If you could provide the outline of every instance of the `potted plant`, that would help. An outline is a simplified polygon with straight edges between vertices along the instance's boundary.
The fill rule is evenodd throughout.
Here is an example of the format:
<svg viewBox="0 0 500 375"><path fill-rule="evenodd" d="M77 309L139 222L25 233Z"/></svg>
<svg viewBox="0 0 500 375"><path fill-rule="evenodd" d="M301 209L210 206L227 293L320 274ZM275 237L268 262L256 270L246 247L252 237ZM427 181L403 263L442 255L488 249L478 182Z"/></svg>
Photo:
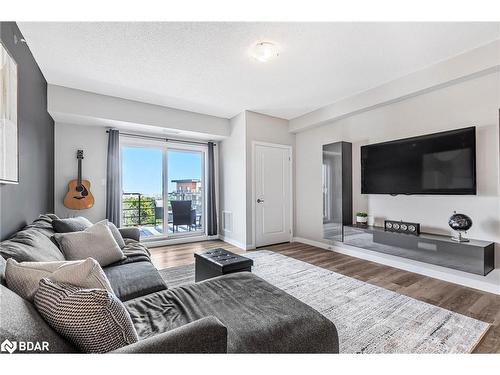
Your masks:
<svg viewBox="0 0 500 375"><path fill-rule="evenodd" d="M366 226L368 221L368 214L365 212L357 212L356 215L356 224L362 226Z"/></svg>

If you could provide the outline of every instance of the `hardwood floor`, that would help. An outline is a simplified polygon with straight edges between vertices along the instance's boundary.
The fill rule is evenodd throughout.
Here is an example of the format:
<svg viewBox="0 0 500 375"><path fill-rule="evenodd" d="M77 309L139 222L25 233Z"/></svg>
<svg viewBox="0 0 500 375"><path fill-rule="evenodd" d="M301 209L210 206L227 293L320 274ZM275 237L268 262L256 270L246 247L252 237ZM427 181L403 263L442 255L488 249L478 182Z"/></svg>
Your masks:
<svg viewBox="0 0 500 375"><path fill-rule="evenodd" d="M492 326L474 352L479 353L500 353L500 296L398 269L296 242L265 247L266 249L310 263L356 279L394 291L422 301L490 323ZM159 269L194 263L194 252L208 249L221 247L236 253L244 253L244 251L227 243L218 240L160 247L150 249L155 266Z"/></svg>

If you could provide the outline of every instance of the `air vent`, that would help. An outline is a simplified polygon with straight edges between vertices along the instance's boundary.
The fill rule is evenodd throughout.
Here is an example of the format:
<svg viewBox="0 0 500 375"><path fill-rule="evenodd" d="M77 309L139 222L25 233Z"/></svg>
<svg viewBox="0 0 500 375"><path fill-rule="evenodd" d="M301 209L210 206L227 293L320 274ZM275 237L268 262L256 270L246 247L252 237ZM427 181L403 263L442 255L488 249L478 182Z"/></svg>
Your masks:
<svg viewBox="0 0 500 375"><path fill-rule="evenodd" d="M231 211L223 211L222 214L222 227L224 232L232 232L233 228L233 216Z"/></svg>

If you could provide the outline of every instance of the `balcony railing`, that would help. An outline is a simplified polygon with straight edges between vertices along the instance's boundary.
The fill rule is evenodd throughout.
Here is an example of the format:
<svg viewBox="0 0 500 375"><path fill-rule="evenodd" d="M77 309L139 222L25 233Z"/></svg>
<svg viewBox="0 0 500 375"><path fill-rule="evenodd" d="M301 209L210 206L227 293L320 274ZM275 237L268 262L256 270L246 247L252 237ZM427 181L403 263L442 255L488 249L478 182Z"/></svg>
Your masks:
<svg viewBox="0 0 500 375"><path fill-rule="evenodd" d="M147 225L154 226L162 224L162 215L158 215L158 211L164 209L161 207L157 207L157 203L154 197L144 195L140 193L123 193L122 202L122 226L145 226Z"/></svg>
<svg viewBox="0 0 500 375"><path fill-rule="evenodd" d="M167 220L164 220L164 214L163 199L140 193L133 193L127 192L122 194L122 226L129 226L140 227L142 236L146 237L166 233L165 229L171 234L177 232L189 232L202 229L202 215L201 192L173 192L168 194L167 209ZM192 204L192 208L196 212L194 221L192 225L176 224L173 219L173 215L171 205L171 201L176 201L179 200L189 200Z"/></svg>

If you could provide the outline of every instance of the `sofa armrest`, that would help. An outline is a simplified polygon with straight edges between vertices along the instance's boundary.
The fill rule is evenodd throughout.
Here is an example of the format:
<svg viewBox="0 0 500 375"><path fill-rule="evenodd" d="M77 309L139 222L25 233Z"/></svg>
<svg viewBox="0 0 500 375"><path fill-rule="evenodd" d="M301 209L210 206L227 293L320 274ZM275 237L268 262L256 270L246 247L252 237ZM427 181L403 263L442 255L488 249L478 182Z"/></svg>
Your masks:
<svg viewBox="0 0 500 375"><path fill-rule="evenodd" d="M126 238L134 240L139 242L140 240L140 231L138 228L134 227L127 227L125 228L119 228L119 231L123 238Z"/></svg>
<svg viewBox="0 0 500 375"><path fill-rule="evenodd" d="M112 353L212 353L227 353L227 329L217 318L210 316L198 320L172 330L145 339L118 349Z"/></svg>

